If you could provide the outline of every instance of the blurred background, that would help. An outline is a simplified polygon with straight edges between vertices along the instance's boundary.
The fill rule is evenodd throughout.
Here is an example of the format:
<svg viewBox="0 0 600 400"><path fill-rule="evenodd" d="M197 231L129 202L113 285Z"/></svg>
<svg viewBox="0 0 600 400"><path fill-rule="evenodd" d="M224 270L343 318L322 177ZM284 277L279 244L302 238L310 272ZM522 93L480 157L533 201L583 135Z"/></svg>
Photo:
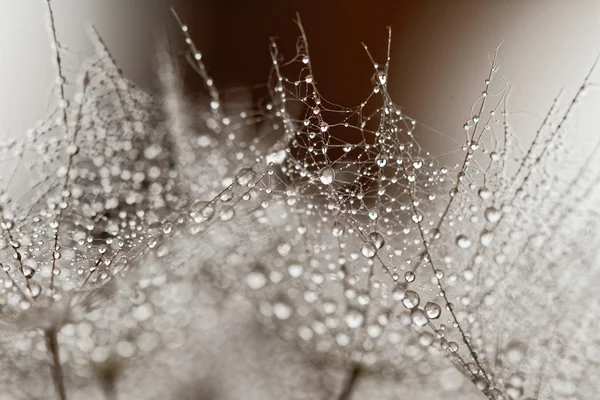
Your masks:
<svg viewBox="0 0 600 400"><path fill-rule="evenodd" d="M600 50L600 2L593 0L534 0L530 1L442 0L327 1L221 0L53 0L60 39L81 59L92 51L82 26L87 22L95 24L126 75L144 87L155 86L153 61L157 38L166 33L175 47L183 44L169 9L172 4L190 28L190 33L203 53L205 62L219 88L245 87L265 83L270 69L269 37L276 37L284 57L293 57L298 30L294 20L298 11L307 32L315 77L324 96L331 101L348 107L361 102L371 90L372 66L361 45L365 42L377 61L384 62L387 43L386 26L391 26L393 34L390 85L395 102L409 115L449 134L454 131L460 132L474 99L480 94L489 69L489 56L500 43L500 74L512 84L510 111L526 125L537 121L548 108L554 96L564 87L566 97L575 90ZM53 74L50 57L45 0L21 2L0 0L0 115L2 135L17 135L46 113ZM186 74L191 91L202 89L189 70Z"/></svg>

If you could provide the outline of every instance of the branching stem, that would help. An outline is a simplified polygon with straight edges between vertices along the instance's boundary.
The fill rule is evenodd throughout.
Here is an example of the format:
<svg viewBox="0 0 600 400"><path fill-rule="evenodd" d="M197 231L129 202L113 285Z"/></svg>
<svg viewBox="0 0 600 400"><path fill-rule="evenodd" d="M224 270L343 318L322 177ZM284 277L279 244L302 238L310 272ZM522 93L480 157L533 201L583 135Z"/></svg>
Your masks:
<svg viewBox="0 0 600 400"><path fill-rule="evenodd" d="M60 362L59 347L57 336L58 330L55 328L50 328L44 331L44 337L47 350L49 357L50 370L52 377L57 397L60 400L67 400L63 373Z"/></svg>
<svg viewBox="0 0 600 400"><path fill-rule="evenodd" d="M361 367L357 365L352 366L347 375L343 384L342 390L340 392L336 400L350 400L352 396L356 389L357 385L362 373Z"/></svg>

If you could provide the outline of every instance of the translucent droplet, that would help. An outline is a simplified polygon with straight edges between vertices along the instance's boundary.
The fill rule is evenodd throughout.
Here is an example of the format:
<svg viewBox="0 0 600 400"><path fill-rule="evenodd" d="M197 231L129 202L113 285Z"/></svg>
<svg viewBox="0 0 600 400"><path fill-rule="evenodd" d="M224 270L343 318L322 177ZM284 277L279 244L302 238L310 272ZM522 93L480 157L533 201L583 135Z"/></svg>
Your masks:
<svg viewBox="0 0 600 400"><path fill-rule="evenodd" d="M406 282L411 283L415 280L416 276L414 272L412 271L406 271L404 275L404 280L405 278Z"/></svg>
<svg viewBox="0 0 600 400"><path fill-rule="evenodd" d="M369 234L368 239L374 244L377 249L381 249L384 246L385 242L383 235L378 232L371 232L373 233Z"/></svg>
<svg viewBox="0 0 600 400"><path fill-rule="evenodd" d="M508 361L512 364L518 364L522 362L525 357L527 349L527 345L522 342L514 340L509 343L506 347L504 353Z"/></svg>
<svg viewBox="0 0 600 400"><path fill-rule="evenodd" d="M487 221L491 223L496 223L500 220L501 216L501 214L500 210L499 210L494 207L489 207L485 210L484 215Z"/></svg>
<svg viewBox="0 0 600 400"><path fill-rule="evenodd" d="M397 286L394 290L392 294L393 297L395 301L399 301L403 300L406 296L406 288L402 286Z"/></svg>
<svg viewBox="0 0 600 400"><path fill-rule="evenodd" d="M162 229L164 234L168 235L172 233L174 228L172 223L168 222L164 224L163 225Z"/></svg>
<svg viewBox="0 0 600 400"><path fill-rule="evenodd" d="M438 303L433 302L429 302L425 305L424 309L429 319L436 319L440 317L441 313L441 308Z"/></svg>
<svg viewBox="0 0 600 400"><path fill-rule="evenodd" d="M327 300L323 302L323 309L326 314L334 314L337 309L337 304L335 301L331 300Z"/></svg>
<svg viewBox="0 0 600 400"><path fill-rule="evenodd" d="M34 298L38 297L41 293L42 289L40 284L36 282L29 282L29 283L28 287L32 297Z"/></svg>
<svg viewBox="0 0 600 400"><path fill-rule="evenodd" d="M456 243L458 247L462 249L466 249L470 248L472 244L471 240L464 235L458 235L456 238Z"/></svg>
<svg viewBox="0 0 600 400"><path fill-rule="evenodd" d="M480 237L480 244L484 247L488 247L492 242L493 237L493 233L487 230L483 232L482 233Z"/></svg>
<svg viewBox="0 0 600 400"><path fill-rule="evenodd" d="M488 188L484 186L479 189L478 194L481 199L486 200L490 198L492 194L492 193Z"/></svg>
<svg viewBox="0 0 600 400"><path fill-rule="evenodd" d="M255 268L247 274L246 279L247 284L251 289L256 290L260 289L265 286L267 282L267 278L265 272L262 268Z"/></svg>
<svg viewBox="0 0 600 400"><path fill-rule="evenodd" d="M234 218L235 214L235 211L233 207L226 207L222 209L220 213L220 219L225 222L230 221Z"/></svg>
<svg viewBox="0 0 600 400"><path fill-rule="evenodd" d="M414 223L418 223L422 221L423 219L423 218L422 214L413 214L411 218Z"/></svg>
<svg viewBox="0 0 600 400"><path fill-rule="evenodd" d="M405 295L405 296L402 300L403 305L408 309L412 309L416 307L420 304L420 296L415 291L411 290L406 290Z"/></svg>
<svg viewBox="0 0 600 400"><path fill-rule="evenodd" d="M385 167L385 164L386 166L388 160L387 156L380 154L376 156L376 164L380 167Z"/></svg>
<svg viewBox="0 0 600 400"><path fill-rule="evenodd" d="M371 242L371 241L367 241L362 244L360 251L363 256L367 258L374 258L377 252L377 248L374 243Z"/></svg>
<svg viewBox="0 0 600 400"><path fill-rule="evenodd" d="M353 329L358 328L363 324L364 320L364 316L362 312L356 309L350 308L346 313L344 316L344 321L348 327Z"/></svg>
<svg viewBox="0 0 600 400"><path fill-rule="evenodd" d="M413 308L410 314L411 320L414 325L419 327L427 325L428 321L427 315L420 309L418 308Z"/></svg>
<svg viewBox="0 0 600 400"><path fill-rule="evenodd" d="M236 179L238 184L242 186L247 186L255 177L255 171L250 168L245 168L241 170L237 173Z"/></svg>
<svg viewBox="0 0 600 400"><path fill-rule="evenodd" d="M22 271L25 278L30 279L34 276L35 272L35 270L31 267L27 265L24 265Z"/></svg>
<svg viewBox="0 0 600 400"><path fill-rule="evenodd" d="M321 169L319 173L319 178L322 183L326 185L328 185L332 184L335 178L335 171L330 167L326 167L322 169Z"/></svg>
<svg viewBox="0 0 600 400"><path fill-rule="evenodd" d="M367 332L368 336L374 339L379 337L381 334L383 329L381 325L377 324L371 324L367 326Z"/></svg>
<svg viewBox="0 0 600 400"><path fill-rule="evenodd" d="M203 201L199 201L194 203L190 209L189 213L196 223L201 223L210 220L214 215L215 210L213 206L209 202Z"/></svg>
<svg viewBox="0 0 600 400"><path fill-rule="evenodd" d="M344 226L340 223L336 221L333 225L332 230L332 232L333 236L338 237L342 236L344 234L345 230Z"/></svg>

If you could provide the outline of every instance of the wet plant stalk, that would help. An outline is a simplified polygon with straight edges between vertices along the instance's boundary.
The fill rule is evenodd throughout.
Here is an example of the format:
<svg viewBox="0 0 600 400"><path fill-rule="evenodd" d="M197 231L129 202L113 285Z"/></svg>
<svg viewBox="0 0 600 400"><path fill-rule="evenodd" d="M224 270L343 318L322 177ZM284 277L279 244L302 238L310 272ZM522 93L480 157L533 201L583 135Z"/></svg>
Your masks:
<svg viewBox="0 0 600 400"><path fill-rule="evenodd" d="M55 389L58 400L67 400L65 386L62 369L60 364L59 347L57 339L58 330L54 328L51 328L44 331L44 338L49 357L50 370Z"/></svg>
<svg viewBox="0 0 600 400"><path fill-rule="evenodd" d="M352 366L344 382L342 389L339 394L336 400L350 400L353 393L354 393L362 371L359 366L355 365L356 366Z"/></svg>

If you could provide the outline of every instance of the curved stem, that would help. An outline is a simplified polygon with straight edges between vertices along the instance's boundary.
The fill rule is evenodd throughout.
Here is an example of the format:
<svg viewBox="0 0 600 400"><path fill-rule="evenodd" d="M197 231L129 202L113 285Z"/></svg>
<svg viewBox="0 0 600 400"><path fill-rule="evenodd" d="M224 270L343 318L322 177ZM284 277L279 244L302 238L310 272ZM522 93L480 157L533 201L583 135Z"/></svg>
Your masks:
<svg viewBox="0 0 600 400"><path fill-rule="evenodd" d="M353 394L356 389L357 384L361 375L362 371L361 367L357 365L353 365L346 377L341 391L338 396L336 400L350 400Z"/></svg>
<svg viewBox="0 0 600 400"><path fill-rule="evenodd" d="M44 337L49 359L50 369L55 389L56 394L59 400L67 400L63 374L60 362L59 349L57 338L58 329L54 328L51 328L44 331Z"/></svg>

